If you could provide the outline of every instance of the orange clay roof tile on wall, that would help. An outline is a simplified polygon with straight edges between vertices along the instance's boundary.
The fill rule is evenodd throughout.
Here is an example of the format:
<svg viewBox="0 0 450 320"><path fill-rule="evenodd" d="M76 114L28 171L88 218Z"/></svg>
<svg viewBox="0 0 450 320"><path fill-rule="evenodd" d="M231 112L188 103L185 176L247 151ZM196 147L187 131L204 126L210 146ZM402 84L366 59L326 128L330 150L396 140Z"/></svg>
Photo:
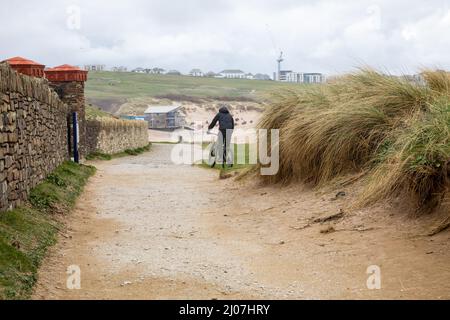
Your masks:
<svg viewBox="0 0 450 320"><path fill-rule="evenodd" d="M45 65L37 63L37 62L27 59L20 57L14 57L1 61L7 63L15 70L20 73L25 74L30 76L39 77L41 78L44 77L44 71Z"/></svg>
<svg viewBox="0 0 450 320"><path fill-rule="evenodd" d="M67 64L51 68L45 70L45 75L48 80L52 82L73 82L71 81L85 82L87 79L87 71L78 68Z"/></svg>
<svg viewBox="0 0 450 320"><path fill-rule="evenodd" d="M11 65L29 65L40 66L44 67L45 66L34 61L17 56L17 57L10 58L3 61L3 62L7 62Z"/></svg>

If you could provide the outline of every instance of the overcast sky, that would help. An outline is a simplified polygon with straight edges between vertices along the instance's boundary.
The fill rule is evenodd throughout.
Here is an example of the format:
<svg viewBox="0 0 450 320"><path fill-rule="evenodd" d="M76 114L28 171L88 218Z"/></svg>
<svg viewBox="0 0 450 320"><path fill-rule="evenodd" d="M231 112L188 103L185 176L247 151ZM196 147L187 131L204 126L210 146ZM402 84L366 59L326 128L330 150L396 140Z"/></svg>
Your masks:
<svg viewBox="0 0 450 320"><path fill-rule="evenodd" d="M101 0L97 1L71 0L10 1L0 0L0 60L14 56L23 56L50 66L66 63L75 65L92 64L105 64L109 67L123 65L129 68L157 66L187 72L193 68L216 72L231 68L253 73L260 72L271 74L276 68L276 59L281 49L286 57L282 69L307 72L342 73L362 65L368 65L395 73L412 73L424 67L450 68L450 0L382 0L376 1L314 0L279 0L275 1L249 0Z"/></svg>

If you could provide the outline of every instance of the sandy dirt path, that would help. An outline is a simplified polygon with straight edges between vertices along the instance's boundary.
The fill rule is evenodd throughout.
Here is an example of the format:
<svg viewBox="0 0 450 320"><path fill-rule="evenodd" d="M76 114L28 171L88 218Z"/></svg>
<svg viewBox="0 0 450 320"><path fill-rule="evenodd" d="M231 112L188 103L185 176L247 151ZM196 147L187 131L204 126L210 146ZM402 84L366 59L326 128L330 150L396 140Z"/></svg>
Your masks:
<svg viewBox="0 0 450 320"><path fill-rule="evenodd" d="M433 222L413 219L389 207L378 207L357 211L344 211L345 217L322 223L313 220L340 212L352 196L351 190L346 190L346 196L331 201L336 192L319 193L300 186L286 188L257 186L249 182L243 183L232 180L219 180L217 171L190 166L176 166L169 161L171 145L152 145L152 152L136 157L127 157L105 162L96 162L97 173L88 184L73 213L67 217L67 228L41 268L33 299L234 299L238 298L307 299L368 299L403 298L450 299L450 232L443 232L433 237L421 236L426 230L423 226ZM81 289L66 289L67 269L69 265L78 265L81 271ZM367 268L371 265L378 265L381 271L381 290L368 290L366 283L368 277Z"/></svg>

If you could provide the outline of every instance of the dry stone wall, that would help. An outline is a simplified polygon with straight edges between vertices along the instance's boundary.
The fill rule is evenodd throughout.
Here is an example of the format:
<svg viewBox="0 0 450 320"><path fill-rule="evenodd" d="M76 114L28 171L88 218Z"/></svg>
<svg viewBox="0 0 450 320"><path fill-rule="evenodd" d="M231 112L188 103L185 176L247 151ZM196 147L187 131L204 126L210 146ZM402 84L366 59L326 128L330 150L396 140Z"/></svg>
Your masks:
<svg viewBox="0 0 450 320"><path fill-rule="evenodd" d="M68 105L70 112L78 112L78 122L79 134L78 149L80 157L84 157L87 153L86 146L86 132L85 105L84 86L84 82L76 81L72 81L68 82L50 82L50 86L55 90L62 101Z"/></svg>
<svg viewBox="0 0 450 320"><path fill-rule="evenodd" d="M26 200L30 190L40 182L61 163L69 158L68 133L68 125L67 121L68 109L67 105L61 101L56 92L50 88L47 80L19 74L6 64L0 64L0 212L15 207Z"/></svg>
<svg viewBox="0 0 450 320"><path fill-rule="evenodd" d="M106 154L113 154L122 152L128 149L134 149L146 146L149 142L148 133L148 125L146 121L130 120L123 120L105 117L105 118L90 119L86 121L86 132L88 153L100 152Z"/></svg>

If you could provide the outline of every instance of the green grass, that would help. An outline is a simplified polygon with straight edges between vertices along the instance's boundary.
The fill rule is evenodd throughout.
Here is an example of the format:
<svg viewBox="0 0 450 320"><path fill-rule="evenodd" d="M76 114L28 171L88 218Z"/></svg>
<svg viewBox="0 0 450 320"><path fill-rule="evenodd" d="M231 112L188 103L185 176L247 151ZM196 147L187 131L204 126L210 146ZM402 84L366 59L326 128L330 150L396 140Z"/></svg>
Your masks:
<svg viewBox="0 0 450 320"><path fill-rule="evenodd" d="M234 164L232 167L226 166L222 169L222 164L216 164L212 169L210 166L207 162L208 161L203 161L199 166L204 168L217 170L226 171L234 171L244 169L252 166L249 162L249 144L247 143L245 144L232 144L234 152ZM245 163L243 164L238 164L238 159L237 152L239 147L241 148L245 148ZM204 149L205 148L210 144L206 143L202 145Z"/></svg>
<svg viewBox="0 0 450 320"><path fill-rule="evenodd" d="M149 145L142 147L134 149L128 149L123 152L117 153L112 155L99 152L95 152L88 155L86 157L87 160L106 160L106 161L126 156L131 156L129 155L135 156L139 155L145 152L150 151L151 145L150 143Z"/></svg>
<svg viewBox="0 0 450 320"><path fill-rule="evenodd" d="M87 105L85 110L86 112L86 118L88 119L92 119L105 117L110 118L114 117L113 115L109 113L104 111L98 107L91 105Z"/></svg>
<svg viewBox="0 0 450 320"><path fill-rule="evenodd" d="M31 191L29 203L13 210L0 213L0 300L7 299L28 299L36 282L38 268L48 248L56 242L57 233L61 225L54 213L68 213L73 207L77 197L81 194L82 190L88 179L95 171L95 167L80 165L70 162L65 162L60 166L45 180Z"/></svg>
<svg viewBox="0 0 450 320"><path fill-rule="evenodd" d="M228 99L237 98L258 100L264 95L273 91L277 91L281 88L291 88L298 87L298 84L292 84L269 81L234 79L223 79L180 76L143 74L127 72L123 73L115 72L89 72L88 79L86 86L86 95L88 99L122 99L171 95L202 98L221 98Z"/></svg>
<svg viewBox="0 0 450 320"><path fill-rule="evenodd" d="M183 143L188 143L186 142L180 142L164 141L152 141L152 144L168 144L173 145Z"/></svg>

